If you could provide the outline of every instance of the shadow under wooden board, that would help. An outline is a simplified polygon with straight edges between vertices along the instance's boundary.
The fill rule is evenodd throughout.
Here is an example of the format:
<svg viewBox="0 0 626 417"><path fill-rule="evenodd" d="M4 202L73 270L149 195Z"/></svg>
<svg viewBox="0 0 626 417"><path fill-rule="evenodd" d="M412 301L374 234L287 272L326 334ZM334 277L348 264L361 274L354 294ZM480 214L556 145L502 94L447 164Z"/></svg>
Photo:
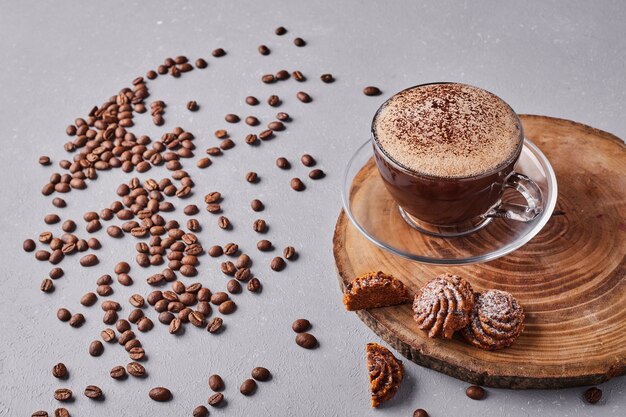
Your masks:
<svg viewBox="0 0 626 417"><path fill-rule="evenodd" d="M342 211L337 222L333 243L334 255L342 289L356 276L369 271L381 270L396 275L414 292L435 276L447 272L465 277L477 291L493 288L510 291L526 310L525 330L513 346L499 351L485 351L471 346L459 338L448 340L429 339L415 324L410 304L356 312L365 324L409 360L471 383L487 386L517 389L552 388L598 384L626 372L626 147L620 139L608 133L571 121L541 116L521 115L525 136L535 143L549 159L556 173L559 191L555 213L542 231L527 244L513 253L491 262L466 266L444 266L421 264L396 256L377 247L360 234ZM368 175L357 175L356 181L367 181Z"/></svg>

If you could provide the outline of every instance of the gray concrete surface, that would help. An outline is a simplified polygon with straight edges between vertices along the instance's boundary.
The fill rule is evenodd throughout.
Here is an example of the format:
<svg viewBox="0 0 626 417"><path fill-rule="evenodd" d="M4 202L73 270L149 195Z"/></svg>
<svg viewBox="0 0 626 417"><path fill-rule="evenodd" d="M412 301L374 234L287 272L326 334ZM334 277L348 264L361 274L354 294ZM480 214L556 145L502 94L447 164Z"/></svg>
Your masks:
<svg viewBox="0 0 626 417"><path fill-rule="evenodd" d="M73 416L185 416L210 396L206 380L211 373L220 373L226 381L227 408L211 411L212 416L408 416L419 406L434 416L622 416L626 414L626 379L618 378L602 385L606 398L593 407L581 401L582 388L552 391L516 391L489 389L488 399L474 403L463 394L467 384L406 361L407 377L397 397L379 410L370 410L363 345L380 339L341 305L331 250L331 236L340 205L341 170L355 148L367 137L371 116L386 96L409 85L440 80L462 81L484 87L505 98L518 112L550 115L580 121L625 138L626 72L626 4L622 1L585 2L423 1L248 1L234 2L182 1L145 2L112 0L105 2L2 0L0 6L1 173L3 182L0 251L0 416L26 416L38 409L54 410L53 390L64 385L74 390L78 399L68 406ZM248 93L264 97L275 92L285 98L283 108L295 119L280 137L253 150L240 142L248 130L244 124L228 126L239 145L203 172L186 163L197 184L193 200L199 202L206 191L221 190L226 194L224 209L236 226L233 232L220 231L208 212L197 215L205 227L200 237L205 245L233 240L254 255L254 269L265 285L262 295L236 295L240 309L226 320L228 330L217 338L191 327L182 337L171 337L162 325L140 337L149 355L147 380L114 381L107 375L110 367L128 362L122 348L107 345L103 357L91 358L86 349L102 328L100 307L80 308L79 296L95 288L95 279L122 259L131 259L134 240L129 237L114 242L98 231L103 243L98 268L78 268L76 255L61 263L67 275L56 282L56 291L48 296L37 289L50 267L20 250L22 240L48 228L41 219L49 211L81 221L83 211L102 208L114 200L116 185L129 178L119 170L105 173L85 191L67 194L68 209L58 210L39 191L55 167L39 167L37 156L47 154L56 162L68 156L63 150L65 126L170 56L209 57L209 67L178 79L162 78L150 84L153 98L167 101L166 126L156 129L144 116L133 130L156 136L178 124L195 133L200 151L215 141L210 132L225 126L224 113L257 114L265 121L276 111L265 105L250 110L242 101ZM262 214L272 226L268 236L279 248L292 243L302 255L282 273L273 273L267 265L273 254L258 254L249 224L256 216L246 207L253 196L264 200L268 209ZM312 153L329 176L298 195L288 188L289 178L308 172L296 161L303 152ZM321 346L313 352L295 346L290 323L301 316L310 319ZM250 398L238 394L238 387L253 366L269 367L275 376ZM302 71L310 78L304 85L291 81L270 86L259 83L260 74L284 69ZM225 288L217 260L203 257L198 279L215 290ZM147 294L146 271L133 267L134 287L116 286L113 298L124 302L133 291ZM86 314L87 324L77 331L55 319L55 312L61 305ZM175 400L164 405L149 400L147 391L158 384L171 388ZM107 396L104 402L92 402L81 394L87 384L101 385ZM72 377L62 384L51 376L51 366L60 360L68 365ZM286 155L295 165L286 173L274 167L275 157ZM383 97L363 97L361 87L372 84L384 90ZM261 184L250 186L242 177L250 169L262 175ZM293 97L300 88L315 97L312 104L302 104ZM338 82L326 86L317 79L322 72L333 72ZM225 47L229 55L217 61L208 55L214 47ZM202 110L192 114L183 109L189 99L198 100ZM263 58L255 50L261 42L272 48L272 55ZM295 48L290 41L299 35L309 42L305 48ZM284 38L272 34L278 24L290 29ZM167 171L154 169L140 178L167 176Z"/></svg>

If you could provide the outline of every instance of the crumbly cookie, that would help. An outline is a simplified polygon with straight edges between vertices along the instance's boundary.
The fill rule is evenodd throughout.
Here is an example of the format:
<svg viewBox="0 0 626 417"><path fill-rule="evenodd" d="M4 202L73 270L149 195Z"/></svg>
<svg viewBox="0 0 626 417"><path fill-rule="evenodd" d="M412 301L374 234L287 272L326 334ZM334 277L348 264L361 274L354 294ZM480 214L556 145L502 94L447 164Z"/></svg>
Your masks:
<svg viewBox="0 0 626 417"><path fill-rule="evenodd" d="M382 403L392 398L398 390L404 376L404 368L402 362L394 357L390 351L384 347L375 343L368 343L366 346L366 358L370 383L371 403L372 407L377 407Z"/></svg>
<svg viewBox="0 0 626 417"><path fill-rule="evenodd" d="M403 283L399 279L380 271L375 272L369 272L357 277L346 287L343 298L343 302L347 310L351 311L365 309L395 305L405 303L410 301L410 293Z"/></svg>

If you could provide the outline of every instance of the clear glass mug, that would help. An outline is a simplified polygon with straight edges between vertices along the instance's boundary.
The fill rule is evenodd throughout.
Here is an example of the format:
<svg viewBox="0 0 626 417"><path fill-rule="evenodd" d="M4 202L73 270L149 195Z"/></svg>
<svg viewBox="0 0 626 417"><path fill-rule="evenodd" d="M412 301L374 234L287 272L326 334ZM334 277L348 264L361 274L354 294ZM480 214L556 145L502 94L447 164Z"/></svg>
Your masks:
<svg viewBox="0 0 626 417"><path fill-rule="evenodd" d="M475 176L455 178L435 177L409 170L395 161L384 150L378 142L372 122L372 140L375 161L386 188L398 204L403 217L408 224L419 231L432 235L446 237L462 236L479 230L496 217L525 222L533 220L541 213L543 205L541 189L529 178L514 171L514 167L520 155L523 145L523 131L518 117L520 127L518 148L511 158L493 169ZM503 193L508 189L516 190L523 198L525 204L503 201ZM386 105L385 101L376 114Z"/></svg>

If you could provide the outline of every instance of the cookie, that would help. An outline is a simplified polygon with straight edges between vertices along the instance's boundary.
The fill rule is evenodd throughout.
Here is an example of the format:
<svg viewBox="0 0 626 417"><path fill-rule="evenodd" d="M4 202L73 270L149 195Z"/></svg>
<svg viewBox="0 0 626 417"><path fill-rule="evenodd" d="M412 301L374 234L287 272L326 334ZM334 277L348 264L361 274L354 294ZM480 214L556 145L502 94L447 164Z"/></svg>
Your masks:
<svg viewBox="0 0 626 417"><path fill-rule="evenodd" d="M379 271L377 272L370 272L357 277L349 284L346 287L343 298L343 302L347 310L351 311L365 309L395 305L405 303L410 301L410 293L403 283L398 279L388 274Z"/></svg>
<svg viewBox="0 0 626 417"><path fill-rule="evenodd" d="M371 403L372 407L377 407L382 403L391 399L397 392L404 376L404 368L402 362L394 357L390 351L384 347L375 343L368 343L366 346L366 358L370 383Z"/></svg>

